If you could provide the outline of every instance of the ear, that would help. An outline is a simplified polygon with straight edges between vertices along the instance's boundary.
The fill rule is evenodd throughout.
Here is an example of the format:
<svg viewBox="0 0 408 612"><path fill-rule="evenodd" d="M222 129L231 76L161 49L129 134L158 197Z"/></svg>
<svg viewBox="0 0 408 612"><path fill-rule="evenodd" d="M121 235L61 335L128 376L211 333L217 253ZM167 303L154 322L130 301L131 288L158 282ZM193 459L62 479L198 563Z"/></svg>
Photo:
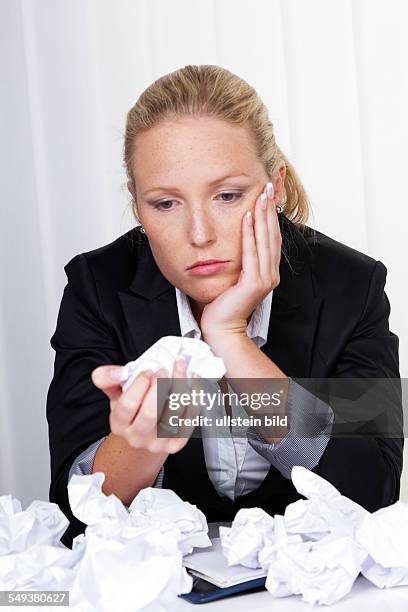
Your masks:
<svg viewBox="0 0 408 612"><path fill-rule="evenodd" d="M276 203L280 203L282 199L282 192L284 187L284 183L286 175L286 165L282 164L279 169L279 174L277 177L274 181L274 198L276 202Z"/></svg>
<svg viewBox="0 0 408 612"><path fill-rule="evenodd" d="M134 200L136 200L136 196L135 189L133 181L129 180L127 183L127 186L128 190L132 196Z"/></svg>
<svg viewBox="0 0 408 612"><path fill-rule="evenodd" d="M284 164L280 167L279 171L283 187L284 183L286 175L286 165Z"/></svg>

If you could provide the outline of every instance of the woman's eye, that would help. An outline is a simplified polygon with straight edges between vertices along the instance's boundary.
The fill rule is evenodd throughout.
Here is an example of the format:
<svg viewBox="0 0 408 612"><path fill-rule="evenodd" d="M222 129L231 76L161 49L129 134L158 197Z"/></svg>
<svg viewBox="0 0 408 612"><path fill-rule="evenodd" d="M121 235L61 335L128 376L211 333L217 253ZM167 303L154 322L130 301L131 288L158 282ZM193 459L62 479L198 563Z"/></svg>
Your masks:
<svg viewBox="0 0 408 612"><path fill-rule="evenodd" d="M236 199L230 200L222 200L225 202L232 202L236 201L240 198L242 197L243 193L241 192L224 192L218 195L221 196L232 196Z"/></svg>
<svg viewBox="0 0 408 612"><path fill-rule="evenodd" d="M231 203L236 201L242 197L243 192L223 192L216 197L222 197L226 196L228 198L232 197L234 199L223 199L222 201L226 203ZM157 203L153 203L153 207L160 210L170 210L173 208L167 205L175 201L173 200L165 200Z"/></svg>
<svg viewBox="0 0 408 612"><path fill-rule="evenodd" d="M164 207L162 206L164 205L173 202L173 200L167 200L165 201L160 202L153 204L154 209L155 208L165 210L170 210L170 208Z"/></svg>

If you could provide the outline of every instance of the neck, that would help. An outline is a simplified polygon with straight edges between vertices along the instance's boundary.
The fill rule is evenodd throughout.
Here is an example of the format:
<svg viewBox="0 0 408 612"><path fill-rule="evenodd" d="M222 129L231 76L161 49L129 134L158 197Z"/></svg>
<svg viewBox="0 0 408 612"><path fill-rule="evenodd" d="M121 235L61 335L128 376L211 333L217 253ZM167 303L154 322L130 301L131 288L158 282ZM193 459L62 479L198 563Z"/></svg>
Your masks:
<svg viewBox="0 0 408 612"><path fill-rule="evenodd" d="M206 304L192 300L189 296L188 298L193 315L196 320L198 325L201 330L201 318L204 308Z"/></svg>

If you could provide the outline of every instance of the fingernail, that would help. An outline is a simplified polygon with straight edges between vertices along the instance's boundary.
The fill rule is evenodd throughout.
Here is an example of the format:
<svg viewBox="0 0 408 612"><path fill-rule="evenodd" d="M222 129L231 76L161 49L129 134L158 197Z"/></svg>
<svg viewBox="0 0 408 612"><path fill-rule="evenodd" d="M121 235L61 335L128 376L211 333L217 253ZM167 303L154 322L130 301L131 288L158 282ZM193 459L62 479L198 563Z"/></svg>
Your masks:
<svg viewBox="0 0 408 612"><path fill-rule="evenodd" d="M274 194L274 189L273 184L272 182L268 182L266 186L267 194L267 196L271 199L273 198Z"/></svg>
<svg viewBox="0 0 408 612"><path fill-rule="evenodd" d="M251 211L247 211L246 214L246 218L248 226L252 226L252 215Z"/></svg>
<svg viewBox="0 0 408 612"><path fill-rule="evenodd" d="M260 206L263 210L264 209L266 208L267 198L266 194L264 193L262 193L260 197Z"/></svg>
<svg viewBox="0 0 408 612"><path fill-rule="evenodd" d="M117 381L121 380L123 371L123 368L121 367L117 367L119 368L113 368L109 370L109 376L111 380Z"/></svg>

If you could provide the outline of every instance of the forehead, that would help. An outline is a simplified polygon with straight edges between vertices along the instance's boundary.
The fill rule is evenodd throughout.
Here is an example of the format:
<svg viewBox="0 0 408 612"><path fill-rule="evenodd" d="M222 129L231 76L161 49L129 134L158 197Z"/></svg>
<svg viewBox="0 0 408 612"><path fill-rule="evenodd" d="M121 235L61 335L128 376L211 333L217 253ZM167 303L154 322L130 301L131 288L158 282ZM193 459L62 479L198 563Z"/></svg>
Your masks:
<svg viewBox="0 0 408 612"><path fill-rule="evenodd" d="M251 136L245 127L232 125L224 121L208 117L189 117L170 121L166 121L138 135L134 144L132 163L135 180L140 183L149 183L153 180L164 180L170 177L174 180L179 176L185 178L186 172L209 177L232 171L236 173L243 172L253 173L260 164Z"/></svg>

